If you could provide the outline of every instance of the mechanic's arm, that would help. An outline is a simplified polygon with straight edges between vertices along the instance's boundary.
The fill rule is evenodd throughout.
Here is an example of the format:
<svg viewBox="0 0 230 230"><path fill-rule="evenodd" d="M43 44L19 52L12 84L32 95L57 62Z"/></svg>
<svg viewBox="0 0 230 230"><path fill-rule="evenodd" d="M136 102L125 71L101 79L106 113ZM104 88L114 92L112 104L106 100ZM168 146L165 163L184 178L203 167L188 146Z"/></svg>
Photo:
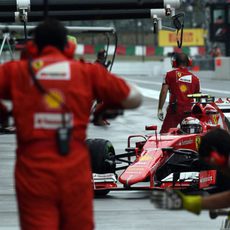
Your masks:
<svg viewBox="0 0 230 230"><path fill-rule="evenodd" d="M224 192L223 192L207 196L193 195L182 195L181 193L182 203L182 208L186 209L186 210L191 212L195 214L200 214L201 210L205 210L220 209L229 208L230 206L230 191L226 191Z"/></svg>
<svg viewBox="0 0 230 230"><path fill-rule="evenodd" d="M182 191L174 190L168 190L161 192L157 191L152 193L151 200L157 208L172 210L184 209L195 214L199 215L202 209L203 210L222 209L230 207L230 191L227 191L207 196L193 195L186 195L181 192Z"/></svg>
<svg viewBox="0 0 230 230"><path fill-rule="evenodd" d="M200 93L201 89L200 88L200 82L199 80L196 88L198 89L196 89L196 93Z"/></svg>
<svg viewBox="0 0 230 230"><path fill-rule="evenodd" d="M129 88L130 86L130 91L128 97L121 102L122 107L125 109L129 109L136 108L140 106L142 102L142 96L141 94L134 85L128 84Z"/></svg>
<svg viewBox="0 0 230 230"><path fill-rule="evenodd" d="M123 79L116 75L110 72L106 69L100 64L93 64L91 65L92 75L92 80L93 78L95 85L94 83L95 94L97 98L99 100L104 102L104 106L106 106L110 109L131 109L136 108L140 106L142 102L142 96L139 90L133 84L129 83Z"/></svg>
<svg viewBox="0 0 230 230"><path fill-rule="evenodd" d="M103 125L108 124L107 119L114 118L118 115L123 114L123 109L132 109L136 108L140 106L142 102L142 96L138 89L134 85L130 84L123 79L115 75L110 72L100 64L91 64L90 68L92 69L92 77L95 95L97 100L102 102L98 104L93 113L93 123L96 125Z"/></svg>
<svg viewBox="0 0 230 230"><path fill-rule="evenodd" d="M115 114L124 109L132 109L136 108L140 106L142 102L142 96L135 86L127 83L126 84L127 89L129 89L129 92L126 97L117 104L111 105L102 101L102 102L97 104L94 111L94 116L93 123L97 125L107 125L109 124L106 119L102 117L106 110L110 110L110 113L115 115Z"/></svg>
<svg viewBox="0 0 230 230"><path fill-rule="evenodd" d="M229 208L230 206L230 191L226 191L224 192L223 192L211 195L206 197L202 197L201 202L201 208L204 209L208 209L208 210L212 209L216 209Z"/></svg>
<svg viewBox="0 0 230 230"><path fill-rule="evenodd" d="M163 111L162 110L167 96L168 90L169 89L168 84L163 83L162 86L159 97L158 110L158 116L159 120L163 121L164 117Z"/></svg>

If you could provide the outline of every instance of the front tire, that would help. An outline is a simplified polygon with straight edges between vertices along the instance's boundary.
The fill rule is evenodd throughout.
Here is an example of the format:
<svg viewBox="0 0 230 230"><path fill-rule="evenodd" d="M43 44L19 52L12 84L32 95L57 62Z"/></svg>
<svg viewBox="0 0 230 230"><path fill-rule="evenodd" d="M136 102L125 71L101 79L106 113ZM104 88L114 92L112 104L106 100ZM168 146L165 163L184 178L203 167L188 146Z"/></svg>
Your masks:
<svg viewBox="0 0 230 230"><path fill-rule="evenodd" d="M107 140L97 138L99 139L87 139L86 142L88 146L90 154L92 171L94 173L100 174L111 173L115 173L116 166L115 161L115 151L113 146L111 142ZM94 192L96 196L103 196L109 193L109 190L98 190Z"/></svg>

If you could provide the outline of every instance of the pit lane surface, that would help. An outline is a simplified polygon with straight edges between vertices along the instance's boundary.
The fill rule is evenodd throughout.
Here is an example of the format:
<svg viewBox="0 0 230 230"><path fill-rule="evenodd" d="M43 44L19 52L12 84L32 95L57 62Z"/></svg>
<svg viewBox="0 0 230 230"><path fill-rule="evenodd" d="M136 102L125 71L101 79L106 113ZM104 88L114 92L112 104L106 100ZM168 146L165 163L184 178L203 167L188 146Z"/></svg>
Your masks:
<svg viewBox="0 0 230 230"><path fill-rule="evenodd" d="M96 230L135 230L139 229L146 230L166 230L170 229L185 230L215 230L220 229L223 218L219 218L214 220L210 219L206 210L199 217L184 211L164 211L155 209L150 202L148 192L142 191L117 191L111 193L105 198L98 198L94 199L95 218ZM145 94L143 105L136 110L126 111L124 115L111 122L110 127L95 127L90 125L88 132L89 138L104 138L110 140L113 144L117 153L122 153L126 147L128 135L135 134L145 134L144 127L151 124L161 125L156 116L157 103L162 77L157 74L153 75L137 75L136 73L130 72L129 74L125 74L125 78L129 81L138 85L144 96ZM14 135L0 135L0 230L15 230L19 229L18 224L17 213L13 180L13 168L15 156L14 152L15 148L15 139ZM202 93L211 93L212 95L226 97L228 96L229 81L225 81L211 80L208 75L198 73L201 77Z"/></svg>

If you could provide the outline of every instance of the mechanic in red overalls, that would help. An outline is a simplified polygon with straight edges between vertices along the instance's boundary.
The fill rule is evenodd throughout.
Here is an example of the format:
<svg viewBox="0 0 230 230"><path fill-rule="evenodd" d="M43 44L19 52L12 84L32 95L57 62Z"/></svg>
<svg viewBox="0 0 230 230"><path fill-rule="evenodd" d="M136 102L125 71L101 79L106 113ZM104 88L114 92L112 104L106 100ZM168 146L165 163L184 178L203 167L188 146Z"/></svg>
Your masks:
<svg viewBox="0 0 230 230"><path fill-rule="evenodd" d="M186 54L182 53L176 53L172 58L172 67L175 68L174 70L167 72L163 82L159 97L158 110L158 116L159 120L164 121L161 128L160 133L165 133L171 128L177 127L177 126L187 115L183 112L190 111L191 107L191 100L186 96L189 94L200 93L200 81L195 75L188 71L188 67L191 66L191 60ZM167 108L167 113L164 119L163 107L167 96L168 90L170 94L169 100L169 104Z"/></svg>
<svg viewBox="0 0 230 230"><path fill-rule="evenodd" d="M213 194L201 196L202 195L187 195L178 190L167 190L164 192L154 192L152 196L151 195L151 200L157 208L174 210L183 209L198 215L204 210L226 209L230 208L230 184L229 180L230 176L230 134L226 130L219 128L215 128L205 134L201 139L201 144L199 148L199 155L201 160L205 162L213 168L213 167L221 171L227 178L221 178L222 182L219 182L219 187L222 191Z"/></svg>
<svg viewBox="0 0 230 230"><path fill-rule="evenodd" d="M17 151L15 171L16 188L21 230L73 230L77 229L90 230L94 228L93 213L93 192L91 178L91 170L88 149L85 142L91 107L94 100L102 100L111 107L121 107L125 109L137 108L141 103L141 95L135 88L116 76L112 74L99 64L86 63L74 60L65 55L65 47L67 43L67 30L61 23L53 19L48 19L36 27L34 31L34 44L37 49L36 58L29 60L11 61L0 66L0 98L12 100L13 106L13 112L17 133Z"/></svg>

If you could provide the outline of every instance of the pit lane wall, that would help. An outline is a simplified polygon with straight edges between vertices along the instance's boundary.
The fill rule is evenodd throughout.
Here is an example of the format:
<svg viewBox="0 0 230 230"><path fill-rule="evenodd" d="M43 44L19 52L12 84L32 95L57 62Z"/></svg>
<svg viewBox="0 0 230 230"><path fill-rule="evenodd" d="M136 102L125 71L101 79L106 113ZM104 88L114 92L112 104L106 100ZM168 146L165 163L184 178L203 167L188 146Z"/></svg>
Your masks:
<svg viewBox="0 0 230 230"><path fill-rule="evenodd" d="M116 55L127 56L167 56L171 53L180 51L181 50L176 47L172 46L167 47L167 46L163 47L157 46L158 47L135 45L137 46L131 45L117 45ZM108 48L104 45L100 45L82 44L78 44L77 46L76 53L77 55L94 54L95 54L100 50L104 48L104 49ZM204 56L205 54L205 47L203 46L193 46L189 47L183 47L182 50L185 53L193 57L194 56ZM110 45L108 50L108 54L111 55L113 54L115 46L114 45Z"/></svg>
<svg viewBox="0 0 230 230"><path fill-rule="evenodd" d="M160 77L164 76L166 72L172 69L171 64L171 60L168 56L159 61L115 61L112 71L120 75L131 75L131 68L132 70L132 76L134 72L135 75L144 76L149 76L149 77L158 75ZM220 57L213 59L193 59L193 65L190 70L195 73L199 77L206 77L210 79L223 80L230 80L230 57Z"/></svg>
<svg viewBox="0 0 230 230"><path fill-rule="evenodd" d="M175 52L183 52L189 55L193 60L193 65L192 70L197 71L201 71L205 70L207 71L214 70L214 60L211 56L206 54L205 48L201 46L199 47L183 47L182 50L172 46L170 47L162 47L142 46L128 46L118 45L116 52L116 57L118 57L115 61L119 60L119 57L123 57L125 56L127 60L131 59L135 60L135 57L141 59L145 61L156 60L164 60L164 65L170 65L170 56ZM92 55L96 55L99 50L103 49L107 49L107 47L100 45L92 46L94 45L86 45L78 44L76 51L76 56ZM110 45L108 51L109 56L113 54L115 47L112 45Z"/></svg>
<svg viewBox="0 0 230 230"><path fill-rule="evenodd" d="M122 61L116 60L113 65L112 72L117 74L121 76L132 76L136 75L139 76L148 77L157 76L163 80L163 76L164 76L166 72L172 69L171 64L171 59L167 57L168 58L165 58L161 61ZM211 70L202 70L204 71L194 68L196 69L190 71L194 72L198 77L202 77L213 79L215 76L215 71Z"/></svg>
<svg viewBox="0 0 230 230"><path fill-rule="evenodd" d="M159 77L163 77L165 73L171 69L171 65L170 58L166 57L168 58L165 58L161 61L143 61L145 62L139 61L115 61L112 71L122 76L123 75L134 75L133 72L136 75L149 77L158 75ZM217 80L230 80L230 57L219 57L214 59L214 68L200 68L200 66L195 63L194 63L192 69L191 67L191 71L195 73L198 77L207 78ZM205 60L207 61L204 61L206 66L211 66L207 63L210 61Z"/></svg>

